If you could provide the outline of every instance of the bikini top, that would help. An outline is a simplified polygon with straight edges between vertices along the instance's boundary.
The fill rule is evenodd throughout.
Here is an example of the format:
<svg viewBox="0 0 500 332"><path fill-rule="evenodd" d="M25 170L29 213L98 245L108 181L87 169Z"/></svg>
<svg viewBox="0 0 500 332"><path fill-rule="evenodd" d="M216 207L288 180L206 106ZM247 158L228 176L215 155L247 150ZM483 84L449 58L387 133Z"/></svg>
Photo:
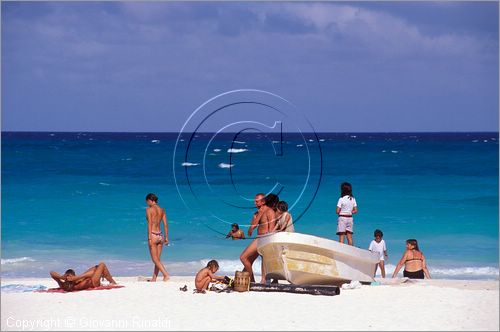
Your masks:
<svg viewBox="0 0 500 332"><path fill-rule="evenodd" d="M421 253L420 252L420 256L419 258L415 258L415 253L412 249L413 257L414 258L408 259L407 258L406 262L417 260L423 261L423 258Z"/></svg>

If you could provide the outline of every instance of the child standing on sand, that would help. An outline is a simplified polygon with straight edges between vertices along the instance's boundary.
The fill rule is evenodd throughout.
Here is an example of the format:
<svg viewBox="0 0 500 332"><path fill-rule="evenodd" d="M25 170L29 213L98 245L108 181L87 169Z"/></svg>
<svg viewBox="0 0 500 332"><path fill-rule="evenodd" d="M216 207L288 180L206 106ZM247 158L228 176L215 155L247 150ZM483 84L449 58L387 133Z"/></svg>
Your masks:
<svg viewBox="0 0 500 332"><path fill-rule="evenodd" d="M375 252L379 254L379 261L378 266L380 267L382 278L385 278L385 272L384 257L386 258L388 257L387 252L385 241L381 238L383 238L383 233L381 230L377 229L374 232L374 240L372 240L369 246L369 250L373 252ZM374 272L376 273L377 268Z"/></svg>
<svg viewBox="0 0 500 332"><path fill-rule="evenodd" d="M204 293L208 288L210 282L217 280L224 280L224 276L217 276L213 274L218 271L219 267L217 260L212 260L208 262L206 267L200 270L197 274L195 278L195 292Z"/></svg>
<svg viewBox="0 0 500 332"><path fill-rule="evenodd" d="M352 233L353 235L353 214L357 213L357 204L355 199L352 194L352 187L350 183L345 182L341 184L341 196L338 201L336 211L338 215L337 235L339 235L339 242L343 243L346 235L347 235L348 244L352 246L353 244Z"/></svg>

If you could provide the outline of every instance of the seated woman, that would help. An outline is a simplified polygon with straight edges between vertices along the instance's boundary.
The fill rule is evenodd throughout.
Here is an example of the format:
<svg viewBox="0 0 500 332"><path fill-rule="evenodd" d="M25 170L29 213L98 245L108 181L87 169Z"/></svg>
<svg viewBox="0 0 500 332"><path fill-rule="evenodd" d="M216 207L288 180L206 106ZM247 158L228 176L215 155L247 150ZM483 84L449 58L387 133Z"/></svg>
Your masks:
<svg viewBox="0 0 500 332"><path fill-rule="evenodd" d="M233 223L231 226L232 228L230 232L226 235L226 239L227 238L231 237L233 240L241 239L245 239L245 236L243 231L239 229L239 225L237 223Z"/></svg>
<svg viewBox="0 0 500 332"><path fill-rule="evenodd" d="M408 239L406 242L406 250L403 256L396 267L392 276L392 278L395 278L402 266L405 265L405 268L403 273L404 277L407 277L411 279L424 279L424 274L427 279L431 279L429 272L426 265L425 257L419 249L417 240L413 239Z"/></svg>
<svg viewBox="0 0 500 332"><path fill-rule="evenodd" d="M61 275L54 271L50 272L51 277L58 283L59 287L69 292L72 291L82 290L101 286L100 280L103 277L115 286L116 282L113 279L105 263L101 262L93 267L92 267L82 274L77 276L74 270L70 269L66 271L63 275Z"/></svg>

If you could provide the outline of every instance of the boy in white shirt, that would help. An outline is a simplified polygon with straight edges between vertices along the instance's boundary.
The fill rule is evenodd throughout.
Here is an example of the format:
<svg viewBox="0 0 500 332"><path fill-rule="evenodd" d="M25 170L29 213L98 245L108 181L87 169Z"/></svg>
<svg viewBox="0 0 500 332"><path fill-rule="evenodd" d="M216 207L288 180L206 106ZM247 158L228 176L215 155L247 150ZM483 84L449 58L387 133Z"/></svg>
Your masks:
<svg viewBox="0 0 500 332"><path fill-rule="evenodd" d="M375 239L371 241L370 245L369 246L369 250L373 252L377 252L379 255L380 262L379 260L378 266L380 267L382 278L385 278L385 274L384 257L386 258L388 257L387 252L385 241L382 239L383 235L382 231L378 229L374 230L374 235ZM376 274L376 269L375 272Z"/></svg>

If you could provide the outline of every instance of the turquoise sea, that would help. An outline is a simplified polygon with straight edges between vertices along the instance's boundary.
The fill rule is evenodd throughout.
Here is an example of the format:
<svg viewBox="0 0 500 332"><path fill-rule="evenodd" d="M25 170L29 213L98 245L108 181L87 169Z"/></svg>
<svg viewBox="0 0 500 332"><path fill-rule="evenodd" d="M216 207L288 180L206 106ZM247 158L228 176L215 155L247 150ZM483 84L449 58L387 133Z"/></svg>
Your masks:
<svg viewBox="0 0 500 332"><path fill-rule="evenodd" d="M164 249L162 260L173 275L192 275L209 259L219 259L222 272L231 273L240 268L239 254L249 242L224 239L231 222L238 222L245 231L251 218L253 195L259 192L279 192L280 198L288 202L296 221L295 230L337 240L335 207L341 181L351 182L359 208L354 224L354 241L356 246L367 248L377 227L383 231L389 254L387 271L392 271L403 253L406 239L416 237L427 259L431 274L436 278L498 279L499 201L499 156L498 133L329 133L283 134L242 133L238 135L203 133L193 135L170 133L22 133L2 132L1 219L1 277L25 276L48 277L48 270L62 271L72 266L79 271L99 261L107 261L113 274L122 276L149 275L153 268L146 244L145 195L151 192L158 194L160 205L166 209L169 222L170 245Z"/></svg>

